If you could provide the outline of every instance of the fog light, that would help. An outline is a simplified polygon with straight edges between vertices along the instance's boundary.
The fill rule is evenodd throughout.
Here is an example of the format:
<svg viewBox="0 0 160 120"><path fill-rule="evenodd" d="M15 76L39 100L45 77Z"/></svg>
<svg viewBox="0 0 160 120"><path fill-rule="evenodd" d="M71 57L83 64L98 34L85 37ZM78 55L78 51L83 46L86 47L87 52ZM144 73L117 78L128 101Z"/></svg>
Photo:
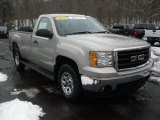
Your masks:
<svg viewBox="0 0 160 120"><path fill-rule="evenodd" d="M93 83L95 85L96 85L100 83L100 81L99 80L95 80L94 78Z"/></svg>
<svg viewBox="0 0 160 120"><path fill-rule="evenodd" d="M102 87L100 90L100 93L104 92L105 88L106 87Z"/></svg>

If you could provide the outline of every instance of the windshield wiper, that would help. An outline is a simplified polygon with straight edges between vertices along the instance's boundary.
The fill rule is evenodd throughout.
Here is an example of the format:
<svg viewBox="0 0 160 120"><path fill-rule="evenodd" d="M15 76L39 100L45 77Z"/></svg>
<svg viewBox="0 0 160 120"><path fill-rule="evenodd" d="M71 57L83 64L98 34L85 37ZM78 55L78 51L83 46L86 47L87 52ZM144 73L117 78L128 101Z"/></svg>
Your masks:
<svg viewBox="0 0 160 120"><path fill-rule="evenodd" d="M94 32L86 31L81 31L83 32L78 32L65 34L63 35L70 35L83 34L88 34L86 33L90 34Z"/></svg>

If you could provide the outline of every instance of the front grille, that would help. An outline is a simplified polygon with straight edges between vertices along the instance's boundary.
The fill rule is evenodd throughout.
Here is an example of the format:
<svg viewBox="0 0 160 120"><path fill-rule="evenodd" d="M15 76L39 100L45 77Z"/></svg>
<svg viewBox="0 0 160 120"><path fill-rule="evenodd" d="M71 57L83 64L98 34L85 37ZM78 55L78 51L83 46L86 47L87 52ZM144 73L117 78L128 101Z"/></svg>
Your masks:
<svg viewBox="0 0 160 120"><path fill-rule="evenodd" d="M118 51L117 54L117 59L118 59L117 63L118 61L117 65L118 69L123 69L135 67L145 64L149 59L150 55L150 51L149 48L143 48L141 49L132 50Z"/></svg>

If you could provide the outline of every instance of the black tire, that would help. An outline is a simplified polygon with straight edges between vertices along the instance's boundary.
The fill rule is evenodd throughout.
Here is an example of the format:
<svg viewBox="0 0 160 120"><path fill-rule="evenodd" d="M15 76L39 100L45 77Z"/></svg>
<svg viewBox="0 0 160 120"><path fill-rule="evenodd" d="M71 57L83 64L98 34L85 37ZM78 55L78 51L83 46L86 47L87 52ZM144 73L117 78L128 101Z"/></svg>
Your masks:
<svg viewBox="0 0 160 120"><path fill-rule="evenodd" d="M78 71L77 71L70 66L71 65L65 64L61 66L58 74L58 85L61 92L65 98L69 100L74 101L78 100L78 99L81 95L82 90L81 87L82 89L81 85L82 87L80 80L80 75L78 73ZM72 80L70 80L74 82L70 82L69 80L68 85L68 86L72 86L73 85L73 89L72 89L70 94L65 93L68 92L63 89L65 89L64 86L65 88L64 82L64 78L66 77L66 79L69 77L70 79L70 76ZM68 75L68 76L64 76L67 75ZM62 81L63 78L63 83ZM70 85L71 83L72 85ZM66 83L67 85L67 82Z"/></svg>
<svg viewBox="0 0 160 120"><path fill-rule="evenodd" d="M24 70L25 66L22 62L21 63L22 57L21 56L17 45L14 45L13 48L13 55L14 61L17 71L22 72Z"/></svg>
<svg viewBox="0 0 160 120"><path fill-rule="evenodd" d="M154 42L149 42L151 45L152 46L156 43Z"/></svg>

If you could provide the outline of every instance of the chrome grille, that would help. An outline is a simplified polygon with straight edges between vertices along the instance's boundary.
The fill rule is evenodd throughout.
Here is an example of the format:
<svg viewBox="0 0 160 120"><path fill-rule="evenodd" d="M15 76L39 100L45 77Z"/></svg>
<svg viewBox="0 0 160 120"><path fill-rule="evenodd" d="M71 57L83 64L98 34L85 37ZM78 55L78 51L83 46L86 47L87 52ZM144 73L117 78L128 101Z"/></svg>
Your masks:
<svg viewBox="0 0 160 120"><path fill-rule="evenodd" d="M117 69L124 69L136 67L144 64L147 63L148 59L149 61L150 55L150 49L148 46L147 48L135 49L131 50L117 51Z"/></svg>

